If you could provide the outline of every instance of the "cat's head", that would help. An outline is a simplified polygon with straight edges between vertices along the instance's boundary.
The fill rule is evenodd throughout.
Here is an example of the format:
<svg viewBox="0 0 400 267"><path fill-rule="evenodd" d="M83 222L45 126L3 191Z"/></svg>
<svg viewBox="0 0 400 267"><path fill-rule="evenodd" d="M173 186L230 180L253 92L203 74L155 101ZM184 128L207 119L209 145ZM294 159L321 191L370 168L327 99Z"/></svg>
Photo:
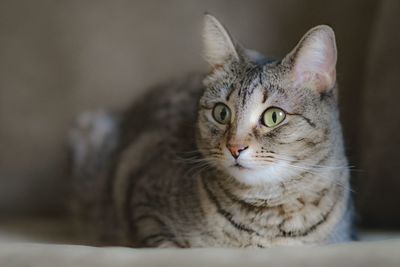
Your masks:
<svg viewBox="0 0 400 267"><path fill-rule="evenodd" d="M256 52L245 49L234 41L224 27L212 15L205 15L204 26L204 55L211 68L204 81L205 90L199 104L197 143L202 154L213 165L245 184L256 184L273 181L280 181L292 176L301 174L303 166L321 165L330 157L334 145L341 146L340 125L338 121L336 99L336 65L337 55L334 32L329 26L318 26L308 31L293 50L280 61L269 61Z"/></svg>

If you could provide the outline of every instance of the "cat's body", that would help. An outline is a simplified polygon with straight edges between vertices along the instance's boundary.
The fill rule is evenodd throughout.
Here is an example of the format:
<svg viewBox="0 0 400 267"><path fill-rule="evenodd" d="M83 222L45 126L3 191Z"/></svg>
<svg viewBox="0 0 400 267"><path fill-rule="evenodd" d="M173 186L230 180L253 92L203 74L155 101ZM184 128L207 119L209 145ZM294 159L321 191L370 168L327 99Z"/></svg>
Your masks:
<svg viewBox="0 0 400 267"><path fill-rule="evenodd" d="M335 81L316 76L307 76L307 88L299 90L298 83L288 79L294 60L289 60L307 45L307 35L285 61L268 62L253 52L237 51L220 24L212 17L207 15L205 28L206 54L213 69L208 76L193 75L177 83L173 83L150 91L118 119L106 114L85 115L71 135L75 175L78 180L78 205L83 213L88 213L96 221L106 221L101 228L108 234L113 233L121 244L136 246L167 247L270 247L276 245L320 244L350 240L351 219L347 162L344 152L335 94L336 90ZM281 125L267 126L271 122L276 123L276 113L264 121L266 112L272 108L277 112L285 112ZM213 46L206 42L223 37Z"/></svg>

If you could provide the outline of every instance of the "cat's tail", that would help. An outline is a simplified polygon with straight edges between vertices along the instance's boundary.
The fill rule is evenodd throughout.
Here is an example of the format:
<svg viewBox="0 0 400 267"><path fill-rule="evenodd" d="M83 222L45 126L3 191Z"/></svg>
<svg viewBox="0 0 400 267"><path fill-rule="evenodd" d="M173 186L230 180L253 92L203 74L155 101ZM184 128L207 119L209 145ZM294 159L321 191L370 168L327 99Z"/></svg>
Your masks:
<svg viewBox="0 0 400 267"><path fill-rule="evenodd" d="M107 189L107 178L118 142L120 120L118 114L99 110L100 111L86 112L79 115L69 133L67 142L69 154L69 167L72 178L72 195L70 203L70 209L79 224L80 228L90 237L97 239L104 229L108 219L105 211L106 201L105 197Z"/></svg>

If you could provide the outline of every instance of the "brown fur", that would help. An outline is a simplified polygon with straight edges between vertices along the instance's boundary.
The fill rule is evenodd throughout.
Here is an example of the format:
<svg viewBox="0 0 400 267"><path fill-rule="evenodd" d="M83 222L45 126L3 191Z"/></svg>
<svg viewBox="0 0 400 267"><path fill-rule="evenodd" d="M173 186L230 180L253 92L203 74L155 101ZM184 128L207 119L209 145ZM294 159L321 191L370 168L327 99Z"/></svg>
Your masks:
<svg viewBox="0 0 400 267"><path fill-rule="evenodd" d="M182 81L151 90L122 115L122 119L103 135L104 143L112 137L119 141L108 153L102 155L102 166L97 173L87 175L88 161L74 163L80 166L75 173L80 188L82 179L94 181L95 198L77 197L78 202L87 202L80 207L91 208L94 220L106 220L102 227L103 231L122 244L140 247L266 247L281 245L319 244L348 240L350 235L349 174L344 150L336 100L333 93L337 87L328 82L334 80L332 69L336 63L336 48L332 31L325 26L313 28L284 60L260 64L263 60L256 55L236 46L216 19L206 14L205 23L206 56L212 70L207 76L193 75ZM78 125L71 142L84 147L85 159L90 158L92 162L99 158L99 146L89 147L96 131L80 136L82 125ZM272 107L285 110L286 118L276 127L266 127L262 122L264 111ZM219 102L229 107L231 119L227 124L217 123L211 112ZM246 148L235 154L229 151L229 144L241 145ZM92 117L92 125L102 125L105 115ZM331 57L324 61L319 59L318 51Z"/></svg>

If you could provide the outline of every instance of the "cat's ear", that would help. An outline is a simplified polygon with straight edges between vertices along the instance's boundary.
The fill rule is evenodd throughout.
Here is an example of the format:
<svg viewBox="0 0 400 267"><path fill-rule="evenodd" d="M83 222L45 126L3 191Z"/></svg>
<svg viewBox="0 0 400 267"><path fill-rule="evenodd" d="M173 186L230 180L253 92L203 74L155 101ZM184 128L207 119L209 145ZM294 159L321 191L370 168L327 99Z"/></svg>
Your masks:
<svg viewBox="0 0 400 267"><path fill-rule="evenodd" d="M284 58L283 63L289 65L291 77L295 83L311 87L322 93L328 91L334 87L336 80L336 72L337 52L335 39L335 35L331 27L324 25L320 25L309 30L302 38L295 48Z"/></svg>
<svg viewBox="0 0 400 267"><path fill-rule="evenodd" d="M220 66L231 60L239 60L239 55L234 42L227 30L223 26L215 17L209 14L205 14L204 17L203 34L204 56L206 60L211 66L213 68Z"/></svg>

